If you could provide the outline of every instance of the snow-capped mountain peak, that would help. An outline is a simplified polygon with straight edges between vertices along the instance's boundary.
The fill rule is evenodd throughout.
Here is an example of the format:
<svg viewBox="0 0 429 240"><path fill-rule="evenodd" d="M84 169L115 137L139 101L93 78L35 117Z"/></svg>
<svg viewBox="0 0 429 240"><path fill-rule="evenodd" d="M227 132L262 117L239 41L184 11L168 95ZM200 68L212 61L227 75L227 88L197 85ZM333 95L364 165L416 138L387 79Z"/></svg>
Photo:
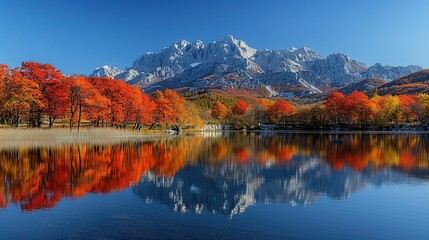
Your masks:
<svg viewBox="0 0 429 240"><path fill-rule="evenodd" d="M115 67L107 66L109 65L105 65L101 67L97 67L90 76L93 77L109 77L114 78L118 75L125 72Z"/></svg>
<svg viewBox="0 0 429 240"><path fill-rule="evenodd" d="M280 96L293 96L317 92L334 87L339 87L368 78L379 78L389 81L412 73L421 70L420 66L395 67L378 64L368 68L364 63L354 60L344 53L336 53L324 57L314 50L308 47L296 48L291 48L283 50L258 50L249 46L243 41L230 35L221 40L205 44L199 40L192 42L185 40L178 41L158 52L147 52L133 62L132 66L123 71L115 67L105 66L96 68L90 76L101 77L106 76L125 80L128 83L152 90L159 88L178 88L192 90L196 90L208 88L229 88L233 87L266 89L267 85L271 91L278 92Z"/></svg>

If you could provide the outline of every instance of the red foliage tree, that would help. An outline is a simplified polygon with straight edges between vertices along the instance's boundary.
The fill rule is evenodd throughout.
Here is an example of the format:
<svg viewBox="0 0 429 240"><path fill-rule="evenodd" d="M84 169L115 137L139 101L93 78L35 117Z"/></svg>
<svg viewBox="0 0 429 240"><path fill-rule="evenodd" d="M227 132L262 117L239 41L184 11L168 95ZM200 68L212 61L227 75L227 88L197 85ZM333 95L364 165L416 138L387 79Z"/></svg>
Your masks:
<svg viewBox="0 0 429 240"><path fill-rule="evenodd" d="M134 127L138 128L139 126L139 124L148 124L153 122L153 112L156 107L156 106L155 102L151 99L149 95L142 93L141 94L141 107L136 117L138 123L137 126Z"/></svg>
<svg viewBox="0 0 429 240"><path fill-rule="evenodd" d="M369 99L368 98L363 92L359 91L354 91L353 93L346 97L345 108L346 106L346 117L349 123L363 123L365 120L365 108L367 104Z"/></svg>
<svg viewBox="0 0 429 240"><path fill-rule="evenodd" d="M247 111L248 107L248 106L244 100L240 99L235 105L232 109L232 111L233 113L238 115L242 115Z"/></svg>
<svg viewBox="0 0 429 240"><path fill-rule="evenodd" d="M413 96L406 94L403 95L399 95L399 108L401 116L401 120L407 123L409 123L414 120L416 120L416 115L413 111L413 107L416 103L416 99Z"/></svg>
<svg viewBox="0 0 429 240"><path fill-rule="evenodd" d="M163 94L164 98L169 101L172 108L172 111L170 115L170 122L178 122L180 118L184 118L183 117L186 113L186 108L185 110L184 105L185 99L183 98L178 94L170 89L166 89Z"/></svg>
<svg viewBox="0 0 429 240"><path fill-rule="evenodd" d="M346 98L344 94L340 92L332 92L328 98L324 101L324 106L325 104L327 114L331 121L337 124L341 124L345 113L345 100Z"/></svg>

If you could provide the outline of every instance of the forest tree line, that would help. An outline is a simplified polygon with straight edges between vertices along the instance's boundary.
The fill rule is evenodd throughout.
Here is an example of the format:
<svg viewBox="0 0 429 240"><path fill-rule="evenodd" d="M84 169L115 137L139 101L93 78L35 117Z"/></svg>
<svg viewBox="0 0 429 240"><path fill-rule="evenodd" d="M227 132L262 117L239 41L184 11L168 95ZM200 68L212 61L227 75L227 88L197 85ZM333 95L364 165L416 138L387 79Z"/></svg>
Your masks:
<svg viewBox="0 0 429 240"><path fill-rule="evenodd" d="M199 117L195 114L194 107L173 90L157 91L150 95L146 94L136 87L129 85L122 81L109 78L88 77L75 75L65 76L52 65L32 62L24 62L19 68L11 69L5 65L0 65L0 124L8 125L17 127L21 124L25 124L29 127L41 127L43 123L53 128L55 122L59 122L71 128L75 126L79 128L83 122L89 123L89 127L98 126L108 126L125 127L131 124L134 129L139 129L144 125L168 124L195 125L201 124Z"/></svg>
<svg viewBox="0 0 429 240"><path fill-rule="evenodd" d="M66 76L50 64L42 64L34 62L23 62L21 66L13 69L5 65L0 65L0 125L38 127L47 126L80 127L84 123L90 127L103 127L110 126L126 128L131 127L135 130L139 130L144 126L164 126L177 125L183 127L198 127L206 123L216 123L229 124L236 128L256 128L261 124L294 125L318 128L325 126L352 126L358 128L429 124L429 95L424 93L413 95L389 95L381 96L376 93L368 97L364 92L356 91L348 95L338 92L333 92L321 103L309 105L299 105L280 98L256 98L244 100L236 98L233 104L219 100L212 103L208 108L197 101L189 100L173 90L156 91L149 95L137 87L126 84L123 80L76 75Z"/></svg>
<svg viewBox="0 0 429 240"><path fill-rule="evenodd" d="M340 92L333 92L323 101L316 104L306 105L292 104L283 99L257 99L256 102L248 106L244 101L240 100L229 110L220 102L216 102L213 107L212 112L213 117L219 119L225 119L225 121L238 126L250 128L254 127L260 123L279 124L285 127L322 128L340 127L366 129L371 128L379 128L408 125L425 125L429 123L429 95L425 93L421 93L413 95L406 94L398 95L388 95L380 96L376 92L370 96L360 91L355 91L350 94L346 95Z"/></svg>

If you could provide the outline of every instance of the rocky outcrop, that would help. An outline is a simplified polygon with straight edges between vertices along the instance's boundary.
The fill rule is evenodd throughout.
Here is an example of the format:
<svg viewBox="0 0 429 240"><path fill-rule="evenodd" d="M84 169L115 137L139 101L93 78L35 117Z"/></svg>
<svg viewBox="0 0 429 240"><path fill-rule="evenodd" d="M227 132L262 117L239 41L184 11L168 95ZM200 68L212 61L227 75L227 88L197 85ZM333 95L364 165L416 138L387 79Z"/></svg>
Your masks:
<svg viewBox="0 0 429 240"><path fill-rule="evenodd" d="M230 126L229 125L213 124L205 124L202 129L202 131L220 131L229 130L230 128Z"/></svg>

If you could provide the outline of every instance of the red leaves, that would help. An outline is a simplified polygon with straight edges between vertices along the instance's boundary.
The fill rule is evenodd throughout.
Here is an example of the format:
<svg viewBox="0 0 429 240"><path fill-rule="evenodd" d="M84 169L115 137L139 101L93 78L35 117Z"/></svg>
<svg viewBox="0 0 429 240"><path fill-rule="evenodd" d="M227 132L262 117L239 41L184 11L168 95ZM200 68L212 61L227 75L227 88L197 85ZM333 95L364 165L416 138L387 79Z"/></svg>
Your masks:
<svg viewBox="0 0 429 240"><path fill-rule="evenodd" d="M252 128L262 123L293 124L312 124L312 127L324 127L328 125L347 124L354 127L383 126L399 124L425 124L429 122L429 97L425 94L416 95L382 96L376 95L370 98L362 92L356 91L347 96L339 92L334 92L321 104L299 106L299 115L295 106L283 99L274 100L261 98L247 98L240 94L241 99L235 102L239 96L233 91L222 98L211 98L207 100L202 99L200 105L191 99L187 101L175 91L167 89L163 92L158 91L149 96L143 93L141 89L131 86L123 81L109 78L77 76L65 77L53 65L33 62L24 62L21 67L11 70L5 65L0 65L0 113L2 124L11 124L24 123L34 127L40 127L43 122L49 121L50 128L57 118L70 121L72 126L75 121L106 125L126 127L130 124L134 124L134 128L141 128L141 124L157 123L166 124L177 124L181 126L191 126L202 125L201 113L210 113L210 105L213 100L221 100L211 106L211 114L214 119L221 120L227 119L228 123L239 128Z"/></svg>
<svg viewBox="0 0 429 240"><path fill-rule="evenodd" d="M38 84L41 91L43 93L49 85L50 82L54 81L58 81L62 79L63 77L62 73L53 66L49 64L44 64L33 62L23 62L21 68L20 67L20 72L25 76Z"/></svg>
<svg viewBox="0 0 429 240"><path fill-rule="evenodd" d="M156 106L155 102L151 99L149 95L142 93L141 97L141 101L140 110L139 114L137 114L137 120L144 124L148 124L153 122L153 118L152 114Z"/></svg>
<svg viewBox="0 0 429 240"><path fill-rule="evenodd" d="M416 104L416 98L413 96L406 94L399 96L399 106L401 114L402 120L406 122L408 122L416 119L416 115L414 111L413 113L413 108Z"/></svg>
<svg viewBox="0 0 429 240"><path fill-rule="evenodd" d="M332 121L336 123L341 123L341 118L344 116L345 112L345 99L346 99L344 94L339 92L332 92L330 96L324 101L324 105L326 106L326 111L328 115L328 116L331 120Z"/></svg>
<svg viewBox="0 0 429 240"><path fill-rule="evenodd" d="M238 115L242 115L247 111L248 107L246 103L241 99L240 99L232 109L232 111L233 113Z"/></svg>
<svg viewBox="0 0 429 240"><path fill-rule="evenodd" d="M275 122L280 122L284 121L286 117L290 116L296 113L296 108L287 101L283 99L278 99L268 110L268 114L271 120Z"/></svg>
<svg viewBox="0 0 429 240"><path fill-rule="evenodd" d="M372 99L370 99L362 92L358 91L354 91L353 93L346 97L343 93L337 92L333 92L324 102L326 113L331 121L336 124L366 124L370 121L373 120L376 114L379 109L378 103Z"/></svg>
<svg viewBox="0 0 429 240"><path fill-rule="evenodd" d="M155 123L161 123L168 124L173 122L172 118L175 118L175 115L173 113L173 104L168 100L170 99L165 98L163 93L161 91L157 91L152 94L152 98L153 98L156 105L156 106L153 112L153 118Z"/></svg>
<svg viewBox="0 0 429 240"><path fill-rule="evenodd" d="M186 111L184 107L185 99L178 95L178 93L173 91L170 89L166 89L164 92L164 96L166 100L170 103L172 110L170 116L171 123L172 122L178 122L178 119L182 116L184 115L185 111Z"/></svg>
<svg viewBox="0 0 429 240"><path fill-rule="evenodd" d="M152 122L152 112L155 108L155 103L148 95L143 93L139 88L128 85L122 81L109 78L89 78L85 76L73 75L69 77L64 76L51 65L32 62L24 62L21 67L12 71L5 65L0 65L0 114L5 122L12 123L24 122L29 123L33 126L40 126L44 119L49 120L49 126L52 127L55 120L61 118L70 121L71 128L76 120L79 124L85 120L98 125L99 122L125 126L129 123L133 123L137 126L142 123L148 124ZM170 90L168 95L175 104L175 110L179 111L184 101L180 96Z"/></svg>

